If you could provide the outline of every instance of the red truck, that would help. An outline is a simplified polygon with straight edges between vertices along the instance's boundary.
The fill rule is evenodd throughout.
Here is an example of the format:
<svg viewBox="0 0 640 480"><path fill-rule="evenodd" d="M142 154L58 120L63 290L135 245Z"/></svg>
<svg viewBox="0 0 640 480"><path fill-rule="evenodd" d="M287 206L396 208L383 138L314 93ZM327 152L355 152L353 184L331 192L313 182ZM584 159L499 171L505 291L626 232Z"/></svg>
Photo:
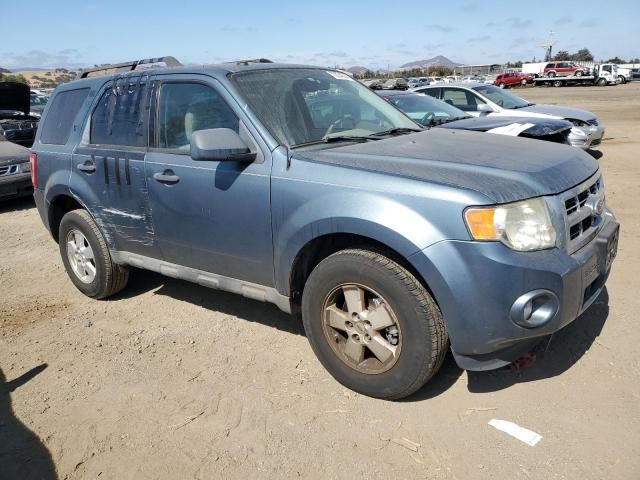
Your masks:
<svg viewBox="0 0 640 480"><path fill-rule="evenodd" d="M512 86L525 85L533 82L533 76L527 74L523 74L518 72L507 72L509 73L504 73L497 76L493 84L501 88L508 88Z"/></svg>
<svg viewBox="0 0 640 480"><path fill-rule="evenodd" d="M588 69L572 62L556 62L548 63L545 67L543 71L543 77L577 76L589 75Z"/></svg>

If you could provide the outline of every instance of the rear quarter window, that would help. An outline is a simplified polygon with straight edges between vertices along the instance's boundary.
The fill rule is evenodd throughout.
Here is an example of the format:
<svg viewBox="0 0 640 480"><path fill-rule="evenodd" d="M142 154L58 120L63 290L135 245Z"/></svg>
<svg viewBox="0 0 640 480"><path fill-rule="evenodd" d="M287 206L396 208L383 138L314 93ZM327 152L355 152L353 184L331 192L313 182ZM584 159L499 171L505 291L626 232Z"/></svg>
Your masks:
<svg viewBox="0 0 640 480"><path fill-rule="evenodd" d="M65 145L69 137L75 119L81 107L89 92L90 88L83 88L81 89L69 90L58 93L53 100L48 112L44 120L44 125L41 125L42 131L40 138L40 142L44 144Z"/></svg>

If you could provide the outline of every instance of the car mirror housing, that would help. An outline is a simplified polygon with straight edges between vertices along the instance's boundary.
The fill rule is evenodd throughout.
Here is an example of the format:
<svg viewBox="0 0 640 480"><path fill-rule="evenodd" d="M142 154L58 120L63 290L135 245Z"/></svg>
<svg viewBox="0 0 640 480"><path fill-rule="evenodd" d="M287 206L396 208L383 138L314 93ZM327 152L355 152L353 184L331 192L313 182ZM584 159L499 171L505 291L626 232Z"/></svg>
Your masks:
<svg viewBox="0 0 640 480"><path fill-rule="evenodd" d="M488 113L493 112L493 110L490 105L486 104L479 104L477 107L477 111L479 112Z"/></svg>
<svg viewBox="0 0 640 480"><path fill-rule="evenodd" d="M190 152L192 159L202 161L226 161L249 162L255 161L256 153L251 151L249 147L235 131L227 128L217 128L196 131L192 134Z"/></svg>

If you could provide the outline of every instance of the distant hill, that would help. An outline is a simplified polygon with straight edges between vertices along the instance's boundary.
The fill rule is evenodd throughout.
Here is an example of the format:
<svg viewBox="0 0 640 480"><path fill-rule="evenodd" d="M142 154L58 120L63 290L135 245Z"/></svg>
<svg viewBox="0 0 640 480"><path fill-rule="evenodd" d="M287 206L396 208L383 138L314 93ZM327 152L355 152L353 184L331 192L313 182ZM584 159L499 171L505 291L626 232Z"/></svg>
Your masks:
<svg viewBox="0 0 640 480"><path fill-rule="evenodd" d="M369 70L367 67L359 66L352 66L347 69L347 71L355 75L362 74Z"/></svg>
<svg viewBox="0 0 640 480"><path fill-rule="evenodd" d="M446 57L440 55L429 59L421 60L410 62L400 66L401 69L426 68L440 66L451 68L457 67L460 63L452 61Z"/></svg>
<svg viewBox="0 0 640 480"><path fill-rule="evenodd" d="M76 76L75 72L64 69L56 69L52 71L42 70L28 70L14 71L12 74L24 76L27 81L32 88L53 88L61 84L74 80Z"/></svg>

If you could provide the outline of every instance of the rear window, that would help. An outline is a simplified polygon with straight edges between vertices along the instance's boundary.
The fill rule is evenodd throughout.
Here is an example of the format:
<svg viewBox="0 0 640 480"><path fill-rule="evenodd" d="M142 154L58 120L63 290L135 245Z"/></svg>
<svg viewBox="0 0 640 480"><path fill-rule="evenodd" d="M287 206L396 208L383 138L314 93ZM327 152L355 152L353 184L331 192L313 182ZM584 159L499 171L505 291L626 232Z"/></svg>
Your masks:
<svg viewBox="0 0 640 480"><path fill-rule="evenodd" d="M69 90L58 93L53 100L45 120L40 138L41 143L46 144L62 145L66 144L70 134L72 126L81 107L89 92L89 88L82 88L84 89Z"/></svg>

